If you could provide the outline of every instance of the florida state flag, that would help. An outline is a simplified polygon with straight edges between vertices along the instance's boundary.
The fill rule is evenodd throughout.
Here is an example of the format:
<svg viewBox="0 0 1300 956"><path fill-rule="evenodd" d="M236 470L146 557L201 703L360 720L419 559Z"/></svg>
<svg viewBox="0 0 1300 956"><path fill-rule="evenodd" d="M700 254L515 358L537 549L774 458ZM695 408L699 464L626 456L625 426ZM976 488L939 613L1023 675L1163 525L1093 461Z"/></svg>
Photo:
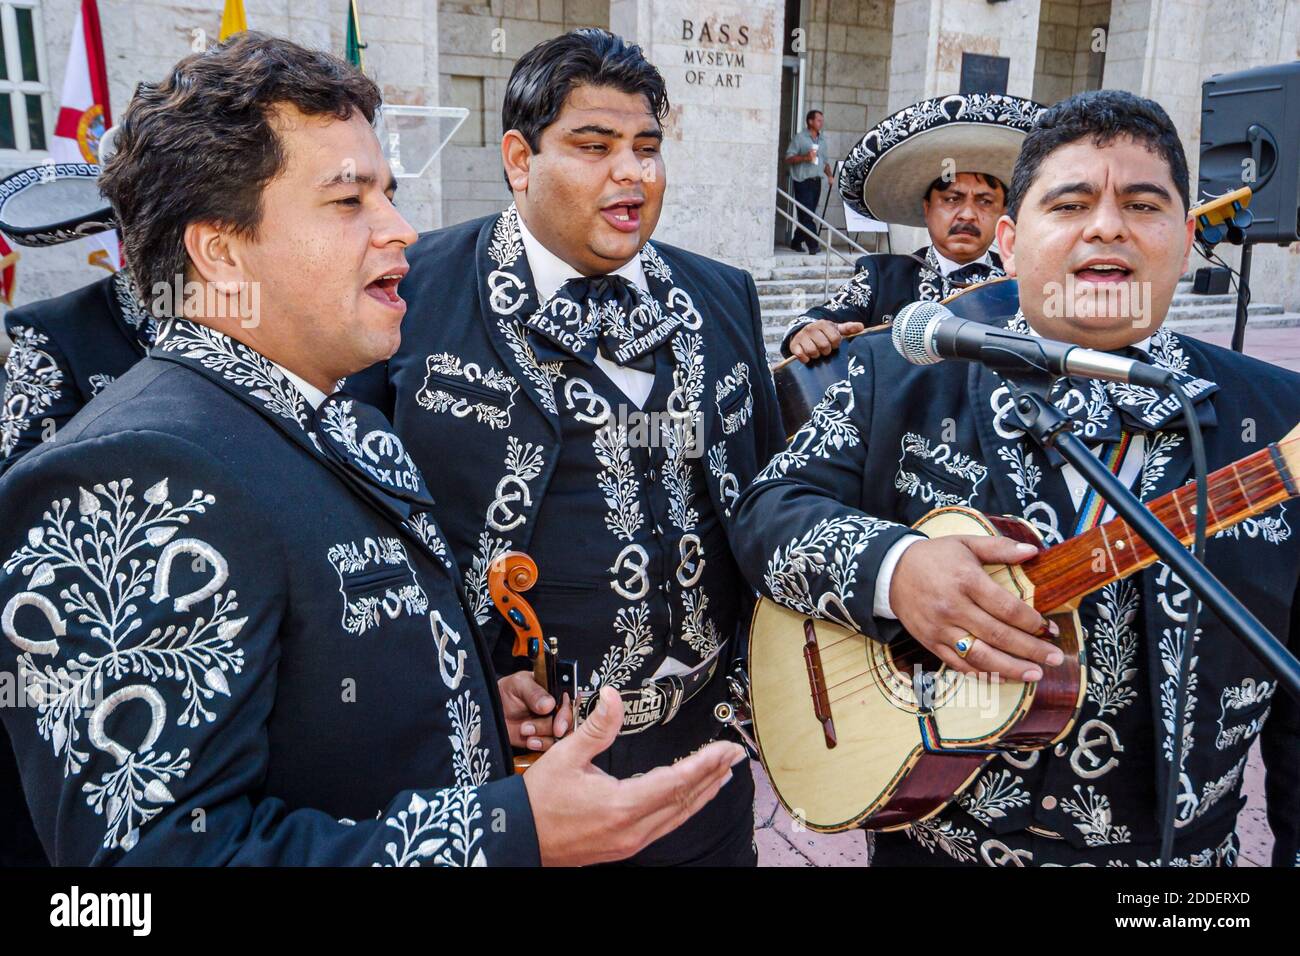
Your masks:
<svg viewBox="0 0 1300 956"><path fill-rule="evenodd" d="M51 152L55 162L74 162L97 163L99 138L112 124L110 110L108 85L99 16L96 0L83 0L73 32L62 94L61 109L57 120Z"/></svg>
<svg viewBox="0 0 1300 956"><path fill-rule="evenodd" d="M4 236L0 234L0 301L6 306L12 306L12 301L15 288L16 274L16 266L19 256L9 245Z"/></svg>

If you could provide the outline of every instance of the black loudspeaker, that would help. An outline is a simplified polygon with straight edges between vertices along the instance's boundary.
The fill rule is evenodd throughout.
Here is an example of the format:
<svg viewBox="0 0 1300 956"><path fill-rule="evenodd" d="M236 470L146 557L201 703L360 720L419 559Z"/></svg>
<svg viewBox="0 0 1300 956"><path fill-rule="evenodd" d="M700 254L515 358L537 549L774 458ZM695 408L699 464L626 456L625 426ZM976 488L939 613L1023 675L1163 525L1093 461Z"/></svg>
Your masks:
<svg viewBox="0 0 1300 956"><path fill-rule="evenodd" d="M1194 274L1192 293L1200 295L1221 295L1229 292L1229 269L1220 267L1208 267L1197 269Z"/></svg>
<svg viewBox="0 0 1300 956"><path fill-rule="evenodd" d="M1202 84L1201 134L1198 191L1203 201L1249 185L1253 192L1249 207L1254 222L1245 232L1246 241L1285 244L1300 240L1300 61L1212 76Z"/></svg>

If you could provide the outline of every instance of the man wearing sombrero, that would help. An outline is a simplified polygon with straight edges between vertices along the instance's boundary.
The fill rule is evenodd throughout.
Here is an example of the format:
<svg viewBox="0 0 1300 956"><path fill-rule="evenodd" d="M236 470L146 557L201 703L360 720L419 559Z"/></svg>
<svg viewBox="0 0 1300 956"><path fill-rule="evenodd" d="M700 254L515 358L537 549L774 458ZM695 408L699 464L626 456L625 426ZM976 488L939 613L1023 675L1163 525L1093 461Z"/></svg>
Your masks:
<svg viewBox="0 0 1300 956"><path fill-rule="evenodd" d="M4 326L13 345L5 367L6 376L0 413L0 474L42 441L47 441L93 397L142 358L153 343L156 324L133 290L127 270L122 270L63 295L24 306L7 313ZM25 169L0 181L0 230L15 243L34 248L56 246L115 228L111 208L99 193L97 182L101 166L87 163L62 163ZM101 163L111 152L112 136L101 139Z"/></svg>
<svg viewBox="0 0 1300 956"><path fill-rule="evenodd" d="M965 94L926 99L888 117L867 132L849 154L841 174L840 191L846 203L861 214L887 223L927 227L932 244L909 255L877 254L858 259L856 274L824 303L795 318L784 337L782 352L806 362L835 351L843 336L889 320L906 303L921 300L939 300L968 285L1004 275L1000 258L991 249L995 224L1004 211L1007 185L1023 138L1042 109L1040 105L1024 98L998 94Z"/></svg>

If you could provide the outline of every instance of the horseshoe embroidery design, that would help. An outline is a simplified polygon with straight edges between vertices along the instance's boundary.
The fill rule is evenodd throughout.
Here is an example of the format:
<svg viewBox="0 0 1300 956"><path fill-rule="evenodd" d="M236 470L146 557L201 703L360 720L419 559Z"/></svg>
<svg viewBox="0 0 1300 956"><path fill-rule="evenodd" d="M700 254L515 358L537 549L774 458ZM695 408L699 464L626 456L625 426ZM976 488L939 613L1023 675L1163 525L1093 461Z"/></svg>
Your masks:
<svg viewBox="0 0 1300 956"><path fill-rule="evenodd" d="M167 709L162 695L153 687L142 684L134 684L119 689L100 702L92 712L88 722L88 738L93 745L112 756L119 766L125 763L132 751L107 735L104 725L106 720L121 704L131 700L141 700L147 704L151 713L150 724L142 741L133 749L140 754L147 753L159 737L165 723Z"/></svg>
<svg viewBox="0 0 1300 956"><path fill-rule="evenodd" d="M489 304L493 311L501 315L512 315L522 307L528 298L523 281L512 273L495 269L488 277L490 296Z"/></svg>
<svg viewBox="0 0 1300 956"><path fill-rule="evenodd" d="M218 592L228 578L228 566L225 558L214 548L205 542L192 538L174 540L164 548L158 559L151 601L157 605L169 597L171 567L178 554L189 554L201 560L203 569L211 564L212 576L202 588L174 599L173 606L176 613L183 613L194 605Z"/></svg>
<svg viewBox="0 0 1300 956"><path fill-rule="evenodd" d="M611 588L624 598L633 601L642 599L648 594L650 587L648 574L649 556L644 547L638 544L629 544L621 551L610 570L614 576L610 583ZM632 576L626 580L621 579L630 569Z"/></svg>
<svg viewBox="0 0 1300 956"><path fill-rule="evenodd" d="M602 426L611 420L611 410L608 401L594 391L589 382L579 377L568 378L563 388L566 410L574 411L574 418L580 422ZM575 411L575 400L582 400L586 406L584 411Z"/></svg>
<svg viewBox="0 0 1300 956"><path fill-rule="evenodd" d="M459 634L446 623L439 611L435 610L430 613L430 622L437 649L440 675L445 685L453 692L457 689L465 676L466 650L458 648L453 653L448 649L451 644L459 645L461 639Z"/></svg>
<svg viewBox="0 0 1300 956"><path fill-rule="evenodd" d="M60 617L54 604L46 596L30 591L25 591L14 595L7 603L0 618L0 627L5 635L19 649L28 653L50 656L56 656L60 650L57 639L66 635L66 622ZM17 633L14 619L18 609L25 606L34 607L42 613L48 622L56 639L36 641L24 637Z"/></svg>
<svg viewBox="0 0 1300 956"><path fill-rule="evenodd" d="M689 533L682 536L679 540L679 546L681 561L676 572L677 583L684 588L693 587L700 580L706 563L700 538L695 533Z"/></svg>
<svg viewBox="0 0 1300 956"><path fill-rule="evenodd" d="M1078 776L1087 779L1095 779L1103 776L1119 764L1118 758L1112 755L1104 760L1092 752L1100 747L1109 746L1112 754L1123 753L1124 748L1115 731L1109 724L1098 719L1091 719L1079 728L1076 745L1069 758L1071 767Z"/></svg>
<svg viewBox="0 0 1300 956"><path fill-rule="evenodd" d="M139 493L129 477L82 487L76 496L56 499L45 507L41 523L27 531L24 543L0 564L7 575L27 575L28 588L9 598L0 614L0 630L22 653L17 662L34 709L36 729L67 780L77 779L75 790L104 822L103 847L130 851L140 840L140 828L174 800L169 784L186 776L191 767L190 750L173 744L159 753L154 750L167 730L181 737L186 729L215 721L223 699L231 696L231 678L243 671L245 652L238 639L248 618L234 616L239 604L228 584L229 564L218 548L196 536L176 539L178 529L191 529L216 503L216 497L198 489L173 502L165 477ZM110 716L127 704L148 707L149 719L138 743L126 740ZM176 560L201 558L206 581L189 593L175 594ZM52 637L41 640L20 631L19 612L25 607L46 617ZM96 751L112 757L112 768L96 763L94 776L87 771ZM65 606L66 618L61 617L53 595Z"/></svg>

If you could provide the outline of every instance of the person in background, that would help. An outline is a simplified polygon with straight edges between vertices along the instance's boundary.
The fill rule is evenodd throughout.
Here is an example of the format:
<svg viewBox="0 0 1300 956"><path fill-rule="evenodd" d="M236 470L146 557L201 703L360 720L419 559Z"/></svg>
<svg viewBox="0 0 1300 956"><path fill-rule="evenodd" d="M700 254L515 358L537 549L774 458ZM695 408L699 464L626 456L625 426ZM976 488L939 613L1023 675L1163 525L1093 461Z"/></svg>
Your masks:
<svg viewBox="0 0 1300 956"><path fill-rule="evenodd" d="M784 161L790 168L793 194L796 200L808 210L816 213L820 199L823 174L829 185L833 180L833 167L823 141L824 113L814 109L806 113L806 127L794 136L786 150ZM810 213L801 209L797 211L800 228L795 228L791 246L795 250L815 254L818 250L817 238L818 226Z"/></svg>
<svg viewBox="0 0 1300 956"><path fill-rule="evenodd" d="M926 227L930 243L910 255L877 254L860 257L854 275L825 302L792 319L782 343L782 354L808 362L834 352L843 337L891 320L898 309L912 301L941 300L966 287L1005 275L998 254L992 250L995 224L1004 211L1008 184L1020 145L1042 107L1029 100L995 93L944 96L922 101L888 117L867 132L849 154L841 171L840 191L846 203L864 216L887 223Z"/></svg>

